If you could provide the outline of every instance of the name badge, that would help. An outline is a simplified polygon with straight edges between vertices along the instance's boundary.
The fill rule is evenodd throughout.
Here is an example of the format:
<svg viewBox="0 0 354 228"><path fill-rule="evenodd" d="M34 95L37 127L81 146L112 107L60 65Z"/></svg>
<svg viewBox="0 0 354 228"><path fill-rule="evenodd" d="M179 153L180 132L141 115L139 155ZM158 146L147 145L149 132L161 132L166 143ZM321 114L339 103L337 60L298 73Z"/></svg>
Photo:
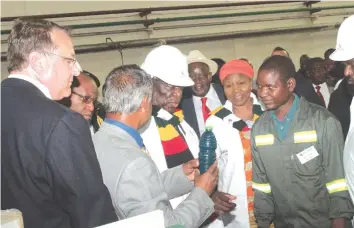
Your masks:
<svg viewBox="0 0 354 228"><path fill-rule="evenodd" d="M259 135L255 137L256 146L273 145L274 143L274 136L272 134L269 134L265 135Z"/></svg>
<svg viewBox="0 0 354 228"><path fill-rule="evenodd" d="M304 164L313 159L319 155L317 151L314 146L312 146L302 151L295 155L298 157L298 158L301 164Z"/></svg>
<svg viewBox="0 0 354 228"><path fill-rule="evenodd" d="M315 130L311 130L313 131L306 131L298 132L294 133L294 143L301 143L312 142L316 142L317 140L317 134Z"/></svg>

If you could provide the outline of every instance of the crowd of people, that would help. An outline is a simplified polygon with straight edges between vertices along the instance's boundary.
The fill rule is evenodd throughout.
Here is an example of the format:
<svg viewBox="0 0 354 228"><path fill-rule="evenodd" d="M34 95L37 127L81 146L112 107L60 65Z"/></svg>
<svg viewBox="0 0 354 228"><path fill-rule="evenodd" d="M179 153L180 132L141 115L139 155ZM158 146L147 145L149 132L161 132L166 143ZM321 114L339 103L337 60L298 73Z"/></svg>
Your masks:
<svg viewBox="0 0 354 228"><path fill-rule="evenodd" d="M117 66L107 76L102 86L102 102L98 101L101 83L95 75L83 69L76 60L74 47L69 32L63 27L47 20L17 19L8 38L8 78L1 82L1 131L2 135L1 184L1 210L17 208L22 212L25 228L51 227L80 228L94 227L156 210L163 210L165 226L181 225L187 228L209 227L264 228L352 228L354 189L354 121L354 55L354 14L343 22L338 31L336 49L325 50L324 58L303 54L300 59L300 69L296 70L291 56L284 48L276 47L257 70L246 58L234 59L226 62L221 59L209 59L200 50L191 50L187 56L175 47L168 45L158 46L149 52L143 63ZM217 139L216 160L205 173L199 173L199 139L209 127Z"/></svg>

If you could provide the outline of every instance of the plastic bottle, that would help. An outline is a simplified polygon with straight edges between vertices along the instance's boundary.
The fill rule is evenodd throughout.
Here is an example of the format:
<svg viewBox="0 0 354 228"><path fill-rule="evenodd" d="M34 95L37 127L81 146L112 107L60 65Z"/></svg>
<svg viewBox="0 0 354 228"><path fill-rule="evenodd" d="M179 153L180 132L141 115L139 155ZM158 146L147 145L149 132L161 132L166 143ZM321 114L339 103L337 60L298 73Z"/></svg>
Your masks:
<svg viewBox="0 0 354 228"><path fill-rule="evenodd" d="M214 133L212 132L212 128L208 127L207 127L205 132L202 134L199 145L200 150L199 153L199 161L200 165L199 169L201 174L208 170L209 167L214 163L216 159L216 155L215 151L217 147L217 142Z"/></svg>

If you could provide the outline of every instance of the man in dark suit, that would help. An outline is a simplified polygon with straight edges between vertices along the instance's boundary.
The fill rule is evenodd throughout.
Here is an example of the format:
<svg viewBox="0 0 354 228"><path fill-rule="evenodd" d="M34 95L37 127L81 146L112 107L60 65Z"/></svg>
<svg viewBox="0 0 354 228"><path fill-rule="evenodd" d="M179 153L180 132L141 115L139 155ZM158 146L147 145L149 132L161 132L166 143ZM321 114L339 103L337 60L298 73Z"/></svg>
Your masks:
<svg viewBox="0 0 354 228"><path fill-rule="evenodd" d="M326 68L324 60L321 58L312 58L307 61L306 75L299 73L295 78L296 82L295 93L299 96L304 97L308 101L315 104L325 107L327 107L329 102L330 92L326 82Z"/></svg>
<svg viewBox="0 0 354 228"><path fill-rule="evenodd" d="M343 81L339 84L338 88L331 94L328 110L334 114L340 122L341 123L344 139L345 140L347 136L349 129L351 119L350 118L350 107L354 94L354 80L350 77L345 77Z"/></svg>
<svg viewBox="0 0 354 228"><path fill-rule="evenodd" d="M8 39L8 69L10 76L1 83L2 108L1 143L2 154L1 165L1 209L17 208L22 212L25 228L71 228L84 228L97 226L117 220L109 193L103 182L101 173L89 131L88 124L80 114L76 113L54 101L70 95L73 76L79 73L76 64L74 48L68 32L62 27L52 22L41 20L17 20Z"/></svg>
<svg viewBox="0 0 354 228"><path fill-rule="evenodd" d="M185 119L188 124L192 127L199 137L202 135L205 130L205 122L208 117L210 112L217 108L225 103L226 99L221 85L217 84L211 84L212 76L216 73L218 68L216 63L211 60L206 58L201 52L197 50L192 50L189 54L187 58L188 62L188 66L189 74L195 84L191 87L186 87L183 92L183 97L180 106L184 113Z"/></svg>

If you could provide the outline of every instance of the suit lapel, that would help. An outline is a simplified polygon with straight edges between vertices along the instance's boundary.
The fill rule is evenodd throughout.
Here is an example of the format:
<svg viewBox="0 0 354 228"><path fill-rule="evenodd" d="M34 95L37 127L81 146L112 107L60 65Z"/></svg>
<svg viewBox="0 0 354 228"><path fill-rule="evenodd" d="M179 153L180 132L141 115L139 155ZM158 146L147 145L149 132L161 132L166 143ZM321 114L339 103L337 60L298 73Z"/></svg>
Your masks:
<svg viewBox="0 0 354 228"><path fill-rule="evenodd" d="M200 133L197 119L194 105L192 96L187 98L185 98L184 103L183 101L182 107L184 114L185 119L187 123L191 126L196 133L199 139L200 137Z"/></svg>
<svg viewBox="0 0 354 228"><path fill-rule="evenodd" d="M191 126L196 133L199 139L200 137L200 133L197 119L194 105L193 101L193 97L190 90L186 90L184 93L185 96L182 102L182 107L184 114L186 122ZM217 84L212 84L213 87L216 92L219 99L222 105L224 105L226 101L225 95L223 90L221 86Z"/></svg>
<svg viewBox="0 0 354 228"><path fill-rule="evenodd" d="M326 107L325 103L323 103L322 99L320 97L317 93L314 87L312 85L312 89L310 93L310 94L313 98L315 104L322 105L320 106Z"/></svg>
<svg viewBox="0 0 354 228"><path fill-rule="evenodd" d="M224 105L226 101L226 99L223 88L220 85L216 84L212 84L213 87L216 92L219 99L222 105Z"/></svg>

